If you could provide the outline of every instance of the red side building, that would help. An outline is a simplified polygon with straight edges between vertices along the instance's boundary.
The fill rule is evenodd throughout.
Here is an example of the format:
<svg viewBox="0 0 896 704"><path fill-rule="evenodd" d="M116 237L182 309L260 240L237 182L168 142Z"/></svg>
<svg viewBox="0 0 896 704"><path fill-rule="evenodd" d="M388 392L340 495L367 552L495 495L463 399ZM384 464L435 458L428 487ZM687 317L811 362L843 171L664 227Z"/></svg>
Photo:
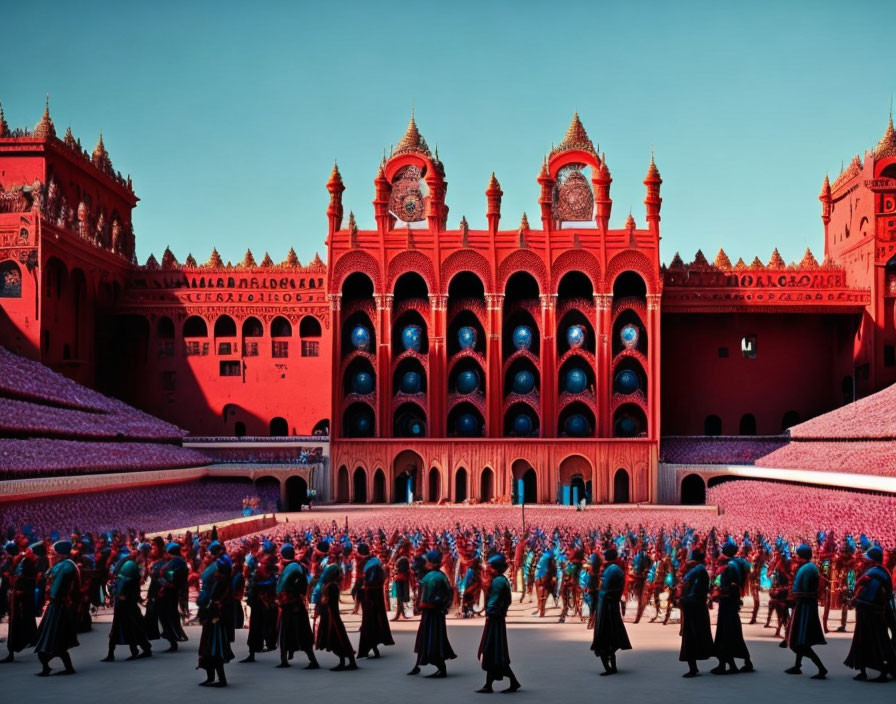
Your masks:
<svg viewBox="0 0 896 704"><path fill-rule="evenodd" d="M731 263L723 251L710 263L700 252L688 265L676 254L667 268L660 263L661 176L652 158L644 178L646 218L641 228L630 215L622 229L610 228L612 174L577 117L537 172L540 219L502 227L501 188L493 173L485 189L488 229L449 225L446 170L413 121L375 176L375 230L359 230L352 214L344 218L341 175L335 166L329 180L327 259L302 266L292 251L280 265L247 252L240 264L224 263L215 251L205 265L188 256L181 264L170 251L140 267L135 261L131 212L137 201L129 181L115 172L101 140L89 156L68 132L59 140L47 109L34 131L11 131L0 116L0 338L5 346L200 435L330 435L331 500L362 502L494 500L656 502L662 435L769 435L896 382L896 137L891 120L880 143L821 191L825 252L820 264L808 250L801 262L788 265L775 250L769 262Z"/></svg>

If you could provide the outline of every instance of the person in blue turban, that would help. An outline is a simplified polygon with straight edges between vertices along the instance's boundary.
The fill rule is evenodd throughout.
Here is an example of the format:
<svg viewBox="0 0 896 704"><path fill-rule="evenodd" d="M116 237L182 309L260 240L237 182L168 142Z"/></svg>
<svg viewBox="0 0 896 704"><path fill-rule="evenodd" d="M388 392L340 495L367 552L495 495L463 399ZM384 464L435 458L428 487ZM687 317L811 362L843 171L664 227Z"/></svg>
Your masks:
<svg viewBox="0 0 896 704"><path fill-rule="evenodd" d="M427 572L420 581L417 608L421 614L414 651L417 655L416 664L408 674L413 675L419 674L421 665L433 665L438 669L426 677L433 678L443 678L447 676L446 661L457 658L448 639L446 620L446 615L453 603L453 591L447 576L441 571L442 553L434 548L425 554Z"/></svg>
<svg viewBox="0 0 896 704"><path fill-rule="evenodd" d="M335 671L358 670L354 650L350 642L346 629L342 620L339 607L342 572L339 564L330 564L324 570L320 578L321 590L321 596L317 608L320 619L318 626L315 644L316 649L328 651L339 657L339 664L330 670Z"/></svg>
<svg viewBox="0 0 896 704"><path fill-rule="evenodd" d="M812 560L812 549L804 542L796 550L796 560L799 566L794 579L791 597L796 602L788 629L787 645L794 651L796 658L793 666L784 671L788 674L797 675L802 674L801 665L804 657L808 657L819 670L811 679L825 680L827 671L812 646L826 644L818 611L818 590L820 577L818 568Z"/></svg>
<svg viewBox="0 0 896 704"><path fill-rule="evenodd" d="M358 546L360 569L355 587L357 591L358 600L362 613L362 617L359 635L358 657L368 657L372 650L373 658L380 658L379 645L394 645L394 641L389 623L384 587L386 576L383 564L377 556L370 554L369 545L361 542Z"/></svg>
<svg viewBox="0 0 896 704"><path fill-rule="evenodd" d="M249 655L239 662L243 663L254 663L256 653L274 650L278 644L277 622L278 610L275 597L278 578L278 568L275 544L266 538L262 543L260 553L249 564L246 592L246 603L249 608L249 626L247 640Z"/></svg>
<svg viewBox="0 0 896 704"><path fill-rule="evenodd" d="M127 645L131 651L127 660L151 657L152 653L150 644L146 636L145 627L139 606L141 583L140 571L134 559L127 559L120 568L116 577L113 594L113 617L108 640L108 654L101 662L115 662L114 652L117 645Z"/></svg>
<svg viewBox="0 0 896 704"><path fill-rule="evenodd" d="M493 693L493 682L508 677L510 686L502 692L509 693L518 691L522 686L510 667L510 658L506 625L506 615L512 600L512 594L510 584L505 575L508 568L507 560L502 553L497 553L488 559L488 567L491 578L485 606L486 620L480 644L478 655L481 661L481 667L486 673L486 684L477 691L481 693Z"/></svg>
<svg viewBox="0 0 896 704"><path fill-rule="evenodd" d="M9 663L14 661L14 654L22 651L34 642L37 632L35 592L37 588L38 570L38 558L30 548L19 554L19 546L12 540L6 547L6 551L15 561L11 564L12 572L12 583L8 593L9 604L7 645L8 655L0 662Z"/></svg>
<svg viewBox="0 0 896 704"><path fill-rule="evenodd" d="M280 650L280 663L277 667L288 668L295 652L300 651L305 653L309 661L305 669L320 669L314 651L314 637L311 627L306 603L309 581L307 568L295 559L295 547L287 542L281 549L281 566L279 578L276 587L276 600L279 611L278 643Z"/></svg>
<svg viewBox="0 0 896 704"><path fill-rule="evenodd" d="M682 677L692 678L700 675L696 661L710 659L714 654L714 649L708 607L708 598L710 582L705 565L705 554L700 548L694 548L691 553L682 582L681 591L681 624L682 642L679 660L688 663L689 669Z"/></svg>
<svg viewBox="0 0 896 704"><path fill-rule="evenodd" d="M216 687L227 687L227 681L223 666L234 658L231 647L233 627L232 606L232 563L229 557L218 550L219 557L205 568L201 576L201 588L196 603L199 609L199 620L202 626L198 654L198 668L206 670L207 678L199 686Z"/></svg>
<svg viewBox="0 0 896 704"><path fill-rule="evenodd" d="M77 609L80 597L80 581L77 567L70 558L72 543L66 539L55 543L53 547L53 557L54 563L47 576L47 583L49 587L49 602L39 626L35 646L35 650L42 665L42 669L38 676L49 676L52 670L48 664L57 656L62 662L64 667L62 674L68 675L75 674L70 655L69 650L80 645L77 639L76 626Z"/></svg>
<svg viewBox="0 0 896 704"><path fill-rule="evenodd" d="M749 567L745 560L737 556L738 545L730 538L722 547L720 562L722 567L715 599L719 605L714 645L719 664L710 671L717 675L754 671L749 651L743 637L742 627L739 611L743 594L748 588ZM744 668L738 668L735 662L736 658L745 660Z"/></svg>
<svg viewBox="0 0 896 704"><path fill-rule="evenodd" d="M606 566L600 575L599 588L595 598L594 617L594 631L591 649L601 660L605 671L600 676L609 676L617 673L616 654L617 650L630 650L631 646L622 617L620 604L625 588L625 574L616 561L618 556L617 551L612 548L605 551Z"/></svg>
<svg viewBox="0 0 896 704"><path fill-rule="evenodd" d="M848 667L859 671L854 680L868 680L867 669L877 670L880 674L871 681L886 682L889 674L896 678L896 648L888 633L888 619L893 620L893 587L891 578L883 564L883 551L879 545L867 548L864 554L865 570L857 580L855 592L856 624L851 646L845 662Z"/></svg>

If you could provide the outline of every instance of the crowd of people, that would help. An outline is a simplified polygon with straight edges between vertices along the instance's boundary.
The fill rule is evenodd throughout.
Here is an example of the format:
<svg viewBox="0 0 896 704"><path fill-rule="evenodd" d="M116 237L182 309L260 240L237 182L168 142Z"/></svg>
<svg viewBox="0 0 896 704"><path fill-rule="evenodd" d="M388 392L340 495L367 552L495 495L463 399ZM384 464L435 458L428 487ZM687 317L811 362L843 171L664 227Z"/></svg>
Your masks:
<svg viewBox="0 0 896 704"><path fill-rule="evenodd" d="M127 646L130 660L153 656L152 642L163 639L172 653L187 637L183 625L194 602L200 624L199 665L206 673L205 686L227 686L225 665L233 659L232 645L245 624L249 663L264 651L279 650L279 667L290 667L296 652L305 654L308 669L320 668L316 652L329 651L340 659L335 671L358 669L357 658L378 658L382 647L394 645L389 622L420 615L411 676L430 664L432 678L446 677L448 662L455 658L446 617L485 618L479 654L486 681L480 692L493 692L493 682L507 678L511 693L522 687L511 667L506 617L512 599L529 600L542 619L550 602L560 607L559 620L576 619L593 631L591 647L608 677L619 672L618 653L632 648L624 624L645 619L667 623L677 611L681 630L680 660L688 665L684 677L700 675L698 663L715 657L714 675L754 671L742 630L741 605L750 602L749 623L764 620L795 658L786 673L801 675L804 658L816 665L815 679L825 679L827 670L818 651L830 629L847 630L849 610L855 609L855 628L846 666L858 671L854 679L884 682L896 675L896 614L892 592L896 573L896 542L881 543L865 535L820 531L807 540L799 536L698 528L687 524L595 525L537 523L527 527L412 524L386 526L373 514L355 525L279 524L276 529L222 543L215 536L148 537L135 531L75 534L54 543L26 528L13 532L0 554L0 603L9 610L8 663L33 646L41 665L40 675L51 675L53 658L61 659L63 675L76 672L70 655L80 633L90 629L96 608L110 607L113 615L105 661L114 661L116 646ZM357 648L347 634L339 605L345 598L362 617ZM710 609L719 610L713 634Z"/></svg>

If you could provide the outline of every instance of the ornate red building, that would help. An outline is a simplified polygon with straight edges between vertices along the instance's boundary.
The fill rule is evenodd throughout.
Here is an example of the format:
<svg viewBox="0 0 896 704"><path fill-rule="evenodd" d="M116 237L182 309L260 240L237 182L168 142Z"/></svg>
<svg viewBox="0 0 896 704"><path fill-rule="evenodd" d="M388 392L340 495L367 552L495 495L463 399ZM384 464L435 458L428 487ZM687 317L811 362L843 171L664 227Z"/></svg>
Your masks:
<svg viewBox="0 0 896 704"><path fill-rule="evenodd" d="M891 120L880 143L821 191L826 256L819 264L808 250L801 263L787 265L775 250L769 262L731 263L722 250L711 264L700 252L688 265L677 255L662 267L659 250L662 179L652 158L644 178L646 219L640 228L631 215L621 229L610 228L612 174L577 117L537 172L540 222L501 227L501 187L493 173L485 189L488 229L449 226L446 171L412 121L375 176L375 230L359 230L352 215L343 217L343 180L335 166L329 180L327 259L302 266L292 251L281 264L247 255L235 266L213 253L206 265L169 252L140 266L135 263L131 212L137 201L129 181L115 172L101 139L90 156L69 133L59 140L47 109L34 131L11 131L0 115L0 337L4 345L200 435L329 435L332 500L366 502L417 500L656 501L662 435L771 434L896 381L896 141Z"/></svg>

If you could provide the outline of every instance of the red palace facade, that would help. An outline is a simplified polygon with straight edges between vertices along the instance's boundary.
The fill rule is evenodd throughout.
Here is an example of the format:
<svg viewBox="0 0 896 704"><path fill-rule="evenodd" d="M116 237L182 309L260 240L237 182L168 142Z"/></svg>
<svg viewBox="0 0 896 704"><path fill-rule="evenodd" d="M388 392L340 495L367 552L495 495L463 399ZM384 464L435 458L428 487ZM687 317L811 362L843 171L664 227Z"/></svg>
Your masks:
<svg viewBox="0 0 896 704"><path fill-rule="evenodd" d="M375 230L360 230L342 208L343 181L336 166L329 179L327 257L302 266L292 250L280 265L267 255L258 263L250 251L235 266L214 252L205 264L171 253L136 264L131 214L138 200L128 179L116 172L101 139L89 155L68 131L59 139L48 108L34 130L11 130L0 113L0 341L11 350L203 436L329 435L329 500L363 502L428 501L655 502L663 435L779 435L788 427L896 382L896 140L891 119L878 145L821 188L824 254L820 264L808 249L802 261L788 265L775 250L768 262L732 263L721 249L712 263L700 252L687 264L676 254L667 266L660 263L661 176L652 158L644 178L646 219L640 227L631 215L621 229L610 228L612 174L576 114L563 140L537 168L539 220L502 228L501 188L493 173L485 191L487 230L449 226L446 171L411 120L403 137L375 174Z"/></svg>

